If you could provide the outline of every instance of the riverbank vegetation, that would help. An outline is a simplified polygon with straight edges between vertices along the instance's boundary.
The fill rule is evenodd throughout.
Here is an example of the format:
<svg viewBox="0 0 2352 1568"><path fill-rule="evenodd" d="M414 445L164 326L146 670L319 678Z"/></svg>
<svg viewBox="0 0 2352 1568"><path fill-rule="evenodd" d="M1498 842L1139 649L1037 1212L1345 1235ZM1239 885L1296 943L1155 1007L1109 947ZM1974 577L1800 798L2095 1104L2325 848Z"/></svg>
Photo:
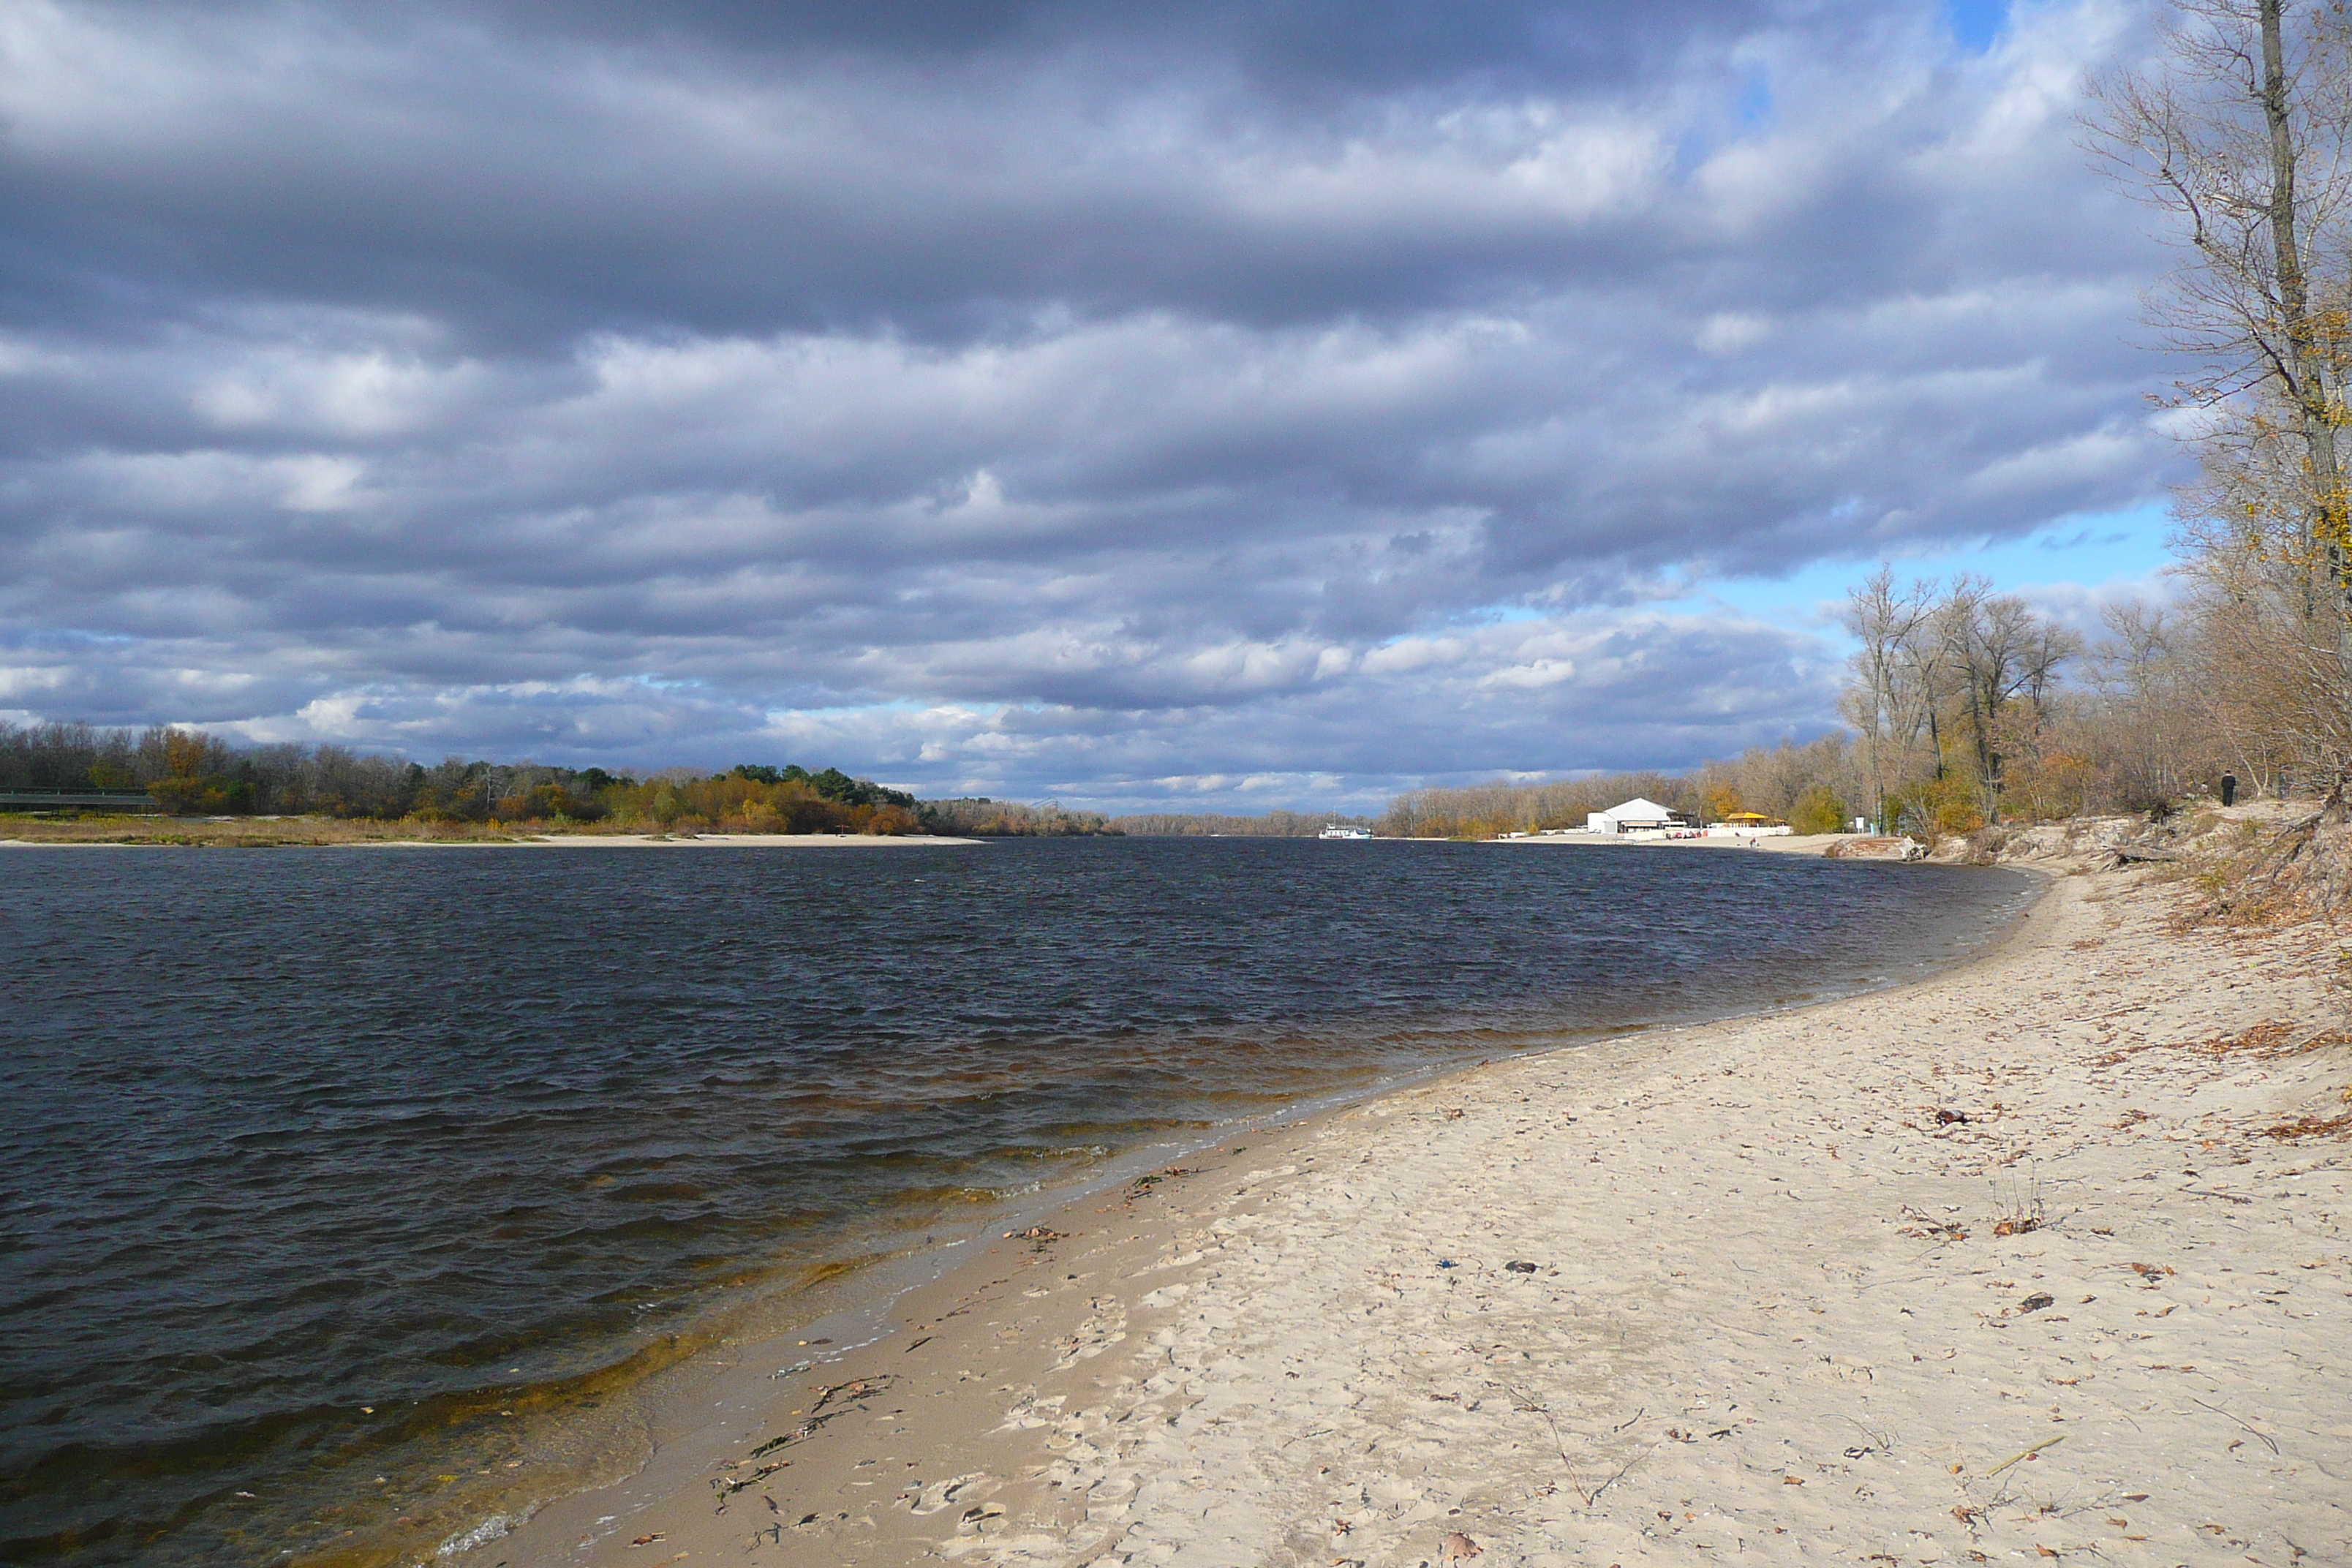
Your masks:
<svg viewBox="0 0 2352 1568"><path fill-rule="evenodd" d="M1884 568L1851 592L1843 618L1858 647L1839 704L1849 729L1708 762L1688 773L1621 773L1536 783L1507 782L1412 792L1392 801L1380 829L1395 836L1474 837L1583 826L1587 816L1639 795L1710 823L1744 812L1787 823L1799 833L1832 833L1861 820L1878 831L1907 833L1929 842L2000 824L2024 825L2099 814L2166 814L2186 801L2213 796L2226 775L2241 797L2326 797L2343 787L2346 752L2301 742L2294 712L2243 695L2263 684L2246 656L2245 602L2227 595L2159 607L2131 600L2108 606L2095 641L1973 577L1901 584Z"/></svg>
<svg viewBox="0 0 2352 1568"><path fill-rule="evenodd" d="M1116 836L1121 831L1098 813L1069 810L1053 803L1032 805L978 796L922 802L919 809L927 830L937 833L985 837L1050 837Z"/></svg>
<svg viewBox="0 0 2352 1568"><path fill-rule="evenodd" d="M55 722L23 726L0 723L0 810L21 814L6 836L40 841L339 843L423 838L496 841L520 833L826 834L1045 837L1115 835L1121 831L1100 814L977 797L931 801L830 768L746 763L715 775L677 767L642 778L606 771L451 758L431 765L329 745L235 746L222 737L173 725L136 730ZM119 796L123 805L97 799L47 805L43 795ZM123 815L131 808L154 811L154 817Z"/></svg>
<svg viewBox="0 0 2352 1568"><path fill-rule="evenodd" d="M585 832L852 833L887 835L934 831L933 817L913 795L834 770L746 763L720 775L674 768L644 779L608 771L448 759L433 766L331 746L234 746L221 737L184 728L104 729L71 722L0 727L0 794L14 795L17 808L39 807L44 793L116 795L173 818L214 817L308 821L312 826L238 832L237 841L293 835L299 842L337 842L404 837L503 837L518 830ZM150 840L186 830L122 819L110 822L108 836ZM54 821L16 837L88 837L88 833ZM86 808L108 816L102 801Z"/></svg>

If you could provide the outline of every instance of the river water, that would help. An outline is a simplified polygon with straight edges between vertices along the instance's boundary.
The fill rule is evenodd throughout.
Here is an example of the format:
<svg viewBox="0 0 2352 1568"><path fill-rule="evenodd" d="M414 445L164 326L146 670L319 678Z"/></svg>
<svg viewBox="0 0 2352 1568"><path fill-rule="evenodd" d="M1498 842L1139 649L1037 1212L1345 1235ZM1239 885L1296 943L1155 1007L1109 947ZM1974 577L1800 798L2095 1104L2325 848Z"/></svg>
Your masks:
<svg viewBox="0 0 2352 1568"><path fill-rule="evenodd" d="M1843 863L1734 851L1259 840L1097 839L872 849L26 849L0 852L0 1558L68 1564L425 1562L470 1523L632 1462L631 1390L703 1342L790 1322L813 1285L1084 1173L1120 1150L1465 1062L1656 1024L1790 1005L1912 978L1980 948L2024 907L2032 884L2013 872Z"/></svg>

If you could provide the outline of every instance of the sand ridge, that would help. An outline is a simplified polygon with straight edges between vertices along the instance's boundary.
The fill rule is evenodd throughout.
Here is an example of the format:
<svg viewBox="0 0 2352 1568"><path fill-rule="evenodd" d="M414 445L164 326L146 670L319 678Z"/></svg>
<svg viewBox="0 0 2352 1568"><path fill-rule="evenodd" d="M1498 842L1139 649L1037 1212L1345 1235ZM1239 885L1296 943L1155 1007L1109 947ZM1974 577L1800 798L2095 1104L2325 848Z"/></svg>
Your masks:
<svg viewBox="0 0 2352 1568"><path fill-rule="evenodd" d="M718 1405L731 1430L687 1486L656 1464L634 1484L562 1503L495 1549L509 1563L705 1562L1402 1565L1586 1563L2352 1561L2352 1237L2343 1138L2270 1136L2264 1129L2336 1115L2352 1065L2318 973L2333 952L2310 930L2269 937L2168 931L2167 892L2128 873L2062 878L1998 956L1894 993L1495 1064L1201 1159L1198 1169L1072 1206L1038 1239L1011 1239L903 1306L899 1333Z"/></svg>

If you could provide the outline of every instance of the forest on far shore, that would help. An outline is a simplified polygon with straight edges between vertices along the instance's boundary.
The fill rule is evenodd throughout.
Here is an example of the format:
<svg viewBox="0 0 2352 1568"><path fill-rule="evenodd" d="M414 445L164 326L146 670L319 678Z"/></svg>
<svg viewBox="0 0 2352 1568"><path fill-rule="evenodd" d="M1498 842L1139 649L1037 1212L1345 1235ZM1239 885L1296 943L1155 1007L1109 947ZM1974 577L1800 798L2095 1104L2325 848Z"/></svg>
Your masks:
<svg viewBox="0 0 2352 1568"><path fill-rule="evenodd" d="M1029 837L1116 832L1099 814L982 799L931 801L833 769L744 763L719 775L674 767L644 778L604 770L451 759L431 765L329 745L235 746L220 737L187 728L107 729L70 721L24 726L0 723L0 792L106 792L149 796L154 809L177 816L308 816L410 824L424 829L509 826L579 831L910 834Z"/></svg>

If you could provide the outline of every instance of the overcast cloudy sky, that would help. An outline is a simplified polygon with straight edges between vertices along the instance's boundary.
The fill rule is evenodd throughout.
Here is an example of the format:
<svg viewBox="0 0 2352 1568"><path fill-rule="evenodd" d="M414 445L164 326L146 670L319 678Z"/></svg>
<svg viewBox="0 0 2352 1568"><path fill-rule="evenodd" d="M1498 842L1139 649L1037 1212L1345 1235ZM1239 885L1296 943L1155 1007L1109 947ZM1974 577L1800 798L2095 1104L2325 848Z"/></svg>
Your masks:
<svg viewBox="0 0 2352 1568"><path fill-rule="evenodd" d="M2084 164L2072 128L2084 71L2145 47L2144 16L2124 0L1681 0L1670 5L1371 0L835 0L91 4L0 0L0 717L192 722L245 736L615 766L803 760L919 788L1120 806L1375 803L1412 782L1694 762L1829 725L1841 656L1819 607L1879 559L1988 570L2078 605L2161 563L2162 492L2179 458L2150 420L2137 297L2164 258Z"/></svg>

